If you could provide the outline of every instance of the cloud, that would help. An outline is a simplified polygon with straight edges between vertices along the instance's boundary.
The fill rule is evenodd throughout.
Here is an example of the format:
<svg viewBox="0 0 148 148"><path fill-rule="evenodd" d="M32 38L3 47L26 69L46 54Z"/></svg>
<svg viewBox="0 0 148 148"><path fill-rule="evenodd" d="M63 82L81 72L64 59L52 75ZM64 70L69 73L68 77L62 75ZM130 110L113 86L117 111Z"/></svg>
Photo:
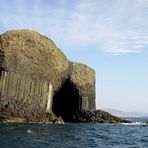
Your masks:
<svg viewBox="0 0 148 148"><path fill-rule="evenodd" d="M1 3L0 9L3 13L0 14L0 20L1 28L4 28L4 30L12 29L25 28L29 28L40 32L52 38L57 42L61 43L65 46L67 45L73 48L84 47L89 47L92 45L98 48L98 50L115 54L130 53L138 53L144 51L148 45L148 18L147 20L148 12L148 0L126 0L122 1L118 0L109 0L111 1L103 0L104 1L98 0L79 0L73 1L63 0L59 1L37 0L16 0L12 1L6 0Z"/></svg>

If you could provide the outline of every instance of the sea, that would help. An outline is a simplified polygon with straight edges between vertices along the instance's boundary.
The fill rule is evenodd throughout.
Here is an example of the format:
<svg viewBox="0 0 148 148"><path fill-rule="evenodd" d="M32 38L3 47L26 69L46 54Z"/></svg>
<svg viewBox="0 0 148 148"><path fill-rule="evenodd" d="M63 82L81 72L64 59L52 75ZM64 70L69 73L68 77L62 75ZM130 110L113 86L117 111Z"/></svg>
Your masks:
<svg viewBox="0 0 148 148"><path fill-rule="evenodd" d="M129 124L104 124L76 123L54 124L46 124L42 123L34 124L29 123L25 124L21 123L0 123L0 148L148 148L148 125L141 123L147 121L148 121L148 118L126 118L134 123Z"/></svg>

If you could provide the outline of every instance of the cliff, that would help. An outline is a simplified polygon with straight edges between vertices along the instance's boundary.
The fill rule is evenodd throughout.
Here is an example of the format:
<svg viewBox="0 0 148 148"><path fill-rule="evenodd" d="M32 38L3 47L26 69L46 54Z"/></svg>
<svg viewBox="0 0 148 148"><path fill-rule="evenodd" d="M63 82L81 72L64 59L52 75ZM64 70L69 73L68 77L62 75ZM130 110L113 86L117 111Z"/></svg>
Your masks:
<svg viewBox="0 0 148 148"><path fill-rule="evenodd" d="M49 122L47 121L56 122L58 121L63 122L63 120L67 122L109 122L107 121L116 122L120 122L125 121L106 114L102 116L102 112L94 111L96 109L95 104L95 71L91 68L83 64L69 61L60 49L56 46L52 40L36 32L29 30L15 30L13 31L9 31L1 35L0 36L0 121L23 122Z"/></svg>
<svg viewBox="0 0 148 148"><path fill-rule="evenodd" d="M71 116L76 112L83 109L86 110L95 110L95 74L94 70L83 64L70 62L60 49L56 47L56 46L52 40L36 32L29 30L17 30L15 31L9 31L5 33L0 36L0 110L0 114L1 118L10 118L13 116L19 118L27 118L27 120L37 121L41 118L45 118L47 113L53 114L53 113L57 116L61 116L66 120L70 120Z"/></svg>

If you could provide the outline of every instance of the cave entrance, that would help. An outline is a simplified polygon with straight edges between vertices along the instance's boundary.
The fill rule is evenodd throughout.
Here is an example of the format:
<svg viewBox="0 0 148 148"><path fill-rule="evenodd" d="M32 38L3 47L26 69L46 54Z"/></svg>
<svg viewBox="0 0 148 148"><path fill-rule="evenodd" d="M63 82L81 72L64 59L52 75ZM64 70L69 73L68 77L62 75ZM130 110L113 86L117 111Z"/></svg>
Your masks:
<svg viewBox="0 0 148 148"><path fill-rule="evenodd" d="M60 117L61 116L64 121L67 122L73 122L73 120L72 115L80 109L81 101L78 91L73 83L68 79L66 79L62 86L59 90L60 91L57 91L53 97L53 100L52 109L54 113L57 117Z"/></svg>

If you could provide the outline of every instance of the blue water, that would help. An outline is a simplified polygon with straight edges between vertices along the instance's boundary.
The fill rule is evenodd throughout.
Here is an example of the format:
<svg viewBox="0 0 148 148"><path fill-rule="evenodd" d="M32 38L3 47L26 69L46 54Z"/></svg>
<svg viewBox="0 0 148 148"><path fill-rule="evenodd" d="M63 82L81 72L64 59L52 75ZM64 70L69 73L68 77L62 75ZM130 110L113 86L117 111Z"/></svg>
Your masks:
<svg viewBox="0 0 148 148"><path fill-rule="evenodd" d="M42 148L54 148L58 147L63 148L94 148L131 148L144 148L142 147L148 148L148 126L144 125L133 125L111 124L75 124L73 123L61 124L17 124L0 123L0 148L35 148L33 147ZM148 119L142 118L134 118L129 120L138 121L147 121Z"/></svg>

